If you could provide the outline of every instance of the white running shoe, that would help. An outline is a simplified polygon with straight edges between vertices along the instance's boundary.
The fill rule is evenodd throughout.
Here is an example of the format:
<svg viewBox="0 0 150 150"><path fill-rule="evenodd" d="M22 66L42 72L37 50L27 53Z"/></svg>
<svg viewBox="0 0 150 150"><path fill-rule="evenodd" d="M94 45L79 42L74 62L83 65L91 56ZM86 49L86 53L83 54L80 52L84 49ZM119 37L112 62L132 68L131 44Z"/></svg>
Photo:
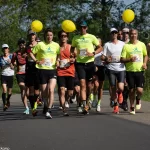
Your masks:
<svg viewBox="0 0 150 150"><path fill-rule="evenodd" d="M48 112L46 112L46 118L48 119L52 119L52 117L50 113Z"/></svg>
<svg viewBox="0 0 150 150"><path fill-rule="evenodd" d="M74 104L76 101L76 96L75 96L71 99Z"/></svg>
<svg viewBox="0 0 150 150"><path fill-rule="evenodd" d="M82 113L83 111L81 107L78 107L77 109L78 113Z"/></svg>
<svg viewBox="0 0 150 150"><path fill-rule="evenodd" d="M96 111L99 112L101 111L101 109L100 105L97 105Z"/></svg>
<svg viewBox="0 0 150 150"><path fill-rule="evenodd" d="M23 113L27 115L29 114L29 108L26 108L26 109Z"/></svg>
<svg viewBox="0 0 150 150"><path fill-rule="evenodd" d="M97 104L97 100L93 100L92 105L93 108L96 108Z"/></svg>
<svg viewBox="0 0 150 150"><path fill-rule="evenodd" d="M69 105L67 101L65 103L65 107L68 108L69 108Z"/></svg>

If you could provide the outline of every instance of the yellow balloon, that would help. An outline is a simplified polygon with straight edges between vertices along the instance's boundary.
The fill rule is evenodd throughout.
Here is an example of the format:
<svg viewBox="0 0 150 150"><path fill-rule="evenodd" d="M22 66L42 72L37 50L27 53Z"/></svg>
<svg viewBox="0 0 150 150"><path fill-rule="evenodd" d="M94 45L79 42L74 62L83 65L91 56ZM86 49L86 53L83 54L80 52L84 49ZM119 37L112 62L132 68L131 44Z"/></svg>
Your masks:
<svg viewBox="0 0 150 150"><path fill-rule="evenodd" d="M123 12L122 17L122 18L125 23L129 23L133 21L135 17L135 16L134 12L130 9L127 9Z"/></svg>
<svg viewBox="0 0 150 150"><path fill-rule="evenodd" d="M72 32L76 30L76 27L74 23L70 20L64 20L61 25L62 29L66 32Z"/></svg>
<svg viewBox="0 0 150 150"><path fill-rule="evenodd" d="M39 32L43 29L43 25L41 21L37 20L34 20L31 24L31 29L35 32Z"/></svg>

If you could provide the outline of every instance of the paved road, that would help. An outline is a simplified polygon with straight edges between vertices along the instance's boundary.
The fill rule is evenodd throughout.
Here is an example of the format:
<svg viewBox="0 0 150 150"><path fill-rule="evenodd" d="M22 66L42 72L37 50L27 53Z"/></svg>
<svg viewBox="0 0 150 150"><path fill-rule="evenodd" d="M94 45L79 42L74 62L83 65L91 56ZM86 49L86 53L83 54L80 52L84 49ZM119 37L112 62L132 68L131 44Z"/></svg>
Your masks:
<svg viewBox="0 0 150 150"><path fill-rule="evenodd" d="M97 113L93 109L90 114L86 116L76 114L76 105L72 103L70 110L70 117L63 117L61 111L58 111L57 107L58 103L56 100L55 104L56 106L53 111L53 120L46 120L42 114L41 110L43 109L39 108L39 115L36 117L21 115L24 109L20 100L20 95L13 95L12 100L11 98L12 103L10 108L7 112L3 113L0 107L0 149L7 150L3 148L6 147L11 149L9 150L99 150L97 149L106 150L135 150L150 150L150 102L142 102L142 109L135 115L129 115L128 112L122 112L118 115L113 115L112 110L109 106L109 96L105 93L102 104L102 113ZM55 99L58 99L57 94Z"/></svg>

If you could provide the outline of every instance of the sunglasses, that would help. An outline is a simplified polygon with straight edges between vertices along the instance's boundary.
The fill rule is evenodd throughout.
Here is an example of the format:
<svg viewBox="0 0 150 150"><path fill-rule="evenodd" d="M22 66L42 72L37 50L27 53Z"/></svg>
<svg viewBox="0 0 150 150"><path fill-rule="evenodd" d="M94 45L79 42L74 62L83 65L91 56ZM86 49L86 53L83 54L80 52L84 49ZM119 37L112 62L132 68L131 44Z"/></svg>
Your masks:
<svg viewBox="0 0 150 150"><path fill-rule="evenodd" d="M88 27L84 26L81 26L81 28L86 29Z"/></svg>
<svg viewBox="0 0 150 150"><path fill-rule="evenodd" d="M67 35L61 35L61 38L65 37L66 39Z"/></svg>
<svg viewBox="0 0 150 150"><path fill-rule="evenodd" d="M110 33L112 34L117 34L119 32L114 31L112 32Z"/></svg>
<svg viewBox="0 0 150 150"><path fill-rule="evenodd" d="M122 32L125 34L129 34L129 32Z"/></svg>
<svg viewBox="0 0 150 150"><path fill-rule="evenodd" d="M8 49L8 47L4 47L1 49Z"/></svg>

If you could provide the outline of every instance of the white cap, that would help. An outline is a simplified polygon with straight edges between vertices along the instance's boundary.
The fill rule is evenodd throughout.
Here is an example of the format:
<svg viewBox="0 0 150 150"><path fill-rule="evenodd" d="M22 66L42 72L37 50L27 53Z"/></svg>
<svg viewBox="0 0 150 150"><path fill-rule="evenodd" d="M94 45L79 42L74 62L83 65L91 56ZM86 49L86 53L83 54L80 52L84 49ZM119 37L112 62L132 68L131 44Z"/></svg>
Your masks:
<svg viewBox="0 0 150 150"><path fill-rule="evenodd" d="M2 48L9 48L8 44L4 44L3 43Z"/></svg>
<svg viewBox="0 0 150 150"><path fill-rule="evenodd" d="M116 31L117 32L119 31L115 28L112 28L111 27L110 32Z"/></svg>
<svg viewBox="0 0 150 150"><path fill-rule="evenodd" d="M121 31L124 32L129 32L129 29L127 28L125 28Z"/></svg>

